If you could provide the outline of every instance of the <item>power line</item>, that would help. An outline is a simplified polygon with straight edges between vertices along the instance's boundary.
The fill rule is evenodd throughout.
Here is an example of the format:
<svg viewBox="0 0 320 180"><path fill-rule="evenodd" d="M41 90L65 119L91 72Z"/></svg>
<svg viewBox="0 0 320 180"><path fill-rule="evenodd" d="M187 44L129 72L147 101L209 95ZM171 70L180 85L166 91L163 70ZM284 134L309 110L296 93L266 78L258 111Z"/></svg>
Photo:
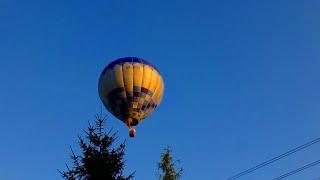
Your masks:
<svg viewBox="0 0 320 180"><path fill-rule="evenodd" d="M320 138L317 138L293 149L286 152L278 156L266 161L259 164L253 167L239 173L235 175L228 178L227 180L233 180L245 175L246 175L255 171L272 163L281 159L297 152L306 148L319 142L320 142Z"/></svg>
<svg viewBox="0 0 320 180"><path fill-rule="evenodd" d="M295 174L299 172L312 167L318 164L320 164L320 160L318 160L316 161L311 163L297 169L282 175L275 178L272 180L278 180L283 179L287 177Z"/></svg>

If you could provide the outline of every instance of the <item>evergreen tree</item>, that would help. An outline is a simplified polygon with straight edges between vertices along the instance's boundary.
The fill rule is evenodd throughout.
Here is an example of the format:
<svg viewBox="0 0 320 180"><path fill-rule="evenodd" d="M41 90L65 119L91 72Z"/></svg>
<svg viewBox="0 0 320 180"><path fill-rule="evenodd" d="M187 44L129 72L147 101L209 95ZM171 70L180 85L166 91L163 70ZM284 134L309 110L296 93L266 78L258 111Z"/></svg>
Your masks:
<svg viewBox="0 0 320 180"><path fill-rule="evenodd" d="M176 170L176 163L180 161L174 161L171 154L172 154L170 147L167 147L161 155L161 160L158 164L158 168L160 172L159 180L176 180L180 179L181 176L183 171L183 168L179 168L179 170Z"/></svg>
<svg viewBox="0 0 320 180"><path fill-rule="evenodd" d="M86 132L85 140L81 137L79 137L79 146L82 151L82 155L76 155L71 147L72 156L71 157L73 163L73 167L71 169L67 164L67 171L60 172L63 178L67 180L129 180L133 178L133 173L128 176L124 176L123 173L125 162L123 159L125 148L125 142L121 143L116 149L112 147L117 137L115 132L114 134L111 129L107 134L104 129L105 119L98 116L96 116L95 126L89 125Z"/></svg>

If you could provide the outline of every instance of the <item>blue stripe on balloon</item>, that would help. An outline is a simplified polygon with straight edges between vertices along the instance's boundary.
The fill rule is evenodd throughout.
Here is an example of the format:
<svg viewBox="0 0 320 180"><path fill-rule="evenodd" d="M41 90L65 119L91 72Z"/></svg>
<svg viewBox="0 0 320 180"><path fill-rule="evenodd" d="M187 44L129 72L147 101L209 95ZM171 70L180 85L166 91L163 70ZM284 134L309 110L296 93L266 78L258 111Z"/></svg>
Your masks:
<svg viewBox="0 0 320 180"><path fill-rule="evenodd" d="M157 68L156 68L149 62L143 59L135 57L123 57L125 58L120 58L112 62L105 68L104 73L107 69L111 69L115 67L114 66L118 64L122 64L127 62L136 63L140 63L151 66L151 67L155 69L159 72Z"/></svg>

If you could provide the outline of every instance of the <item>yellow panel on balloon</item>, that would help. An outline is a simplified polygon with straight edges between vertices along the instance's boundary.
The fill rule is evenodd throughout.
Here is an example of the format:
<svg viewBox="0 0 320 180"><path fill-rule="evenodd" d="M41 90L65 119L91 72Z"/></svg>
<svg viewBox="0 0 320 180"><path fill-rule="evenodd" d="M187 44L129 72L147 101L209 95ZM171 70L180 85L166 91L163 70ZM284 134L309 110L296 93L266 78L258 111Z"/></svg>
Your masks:
<svg viewBox="0 0 320 180"><path fill-rule="evenodd" d="M123 72L124 82L125 88L127 93L133 92L133 66L131 62L127 62L123 64L122 69L123 67Z"/></svg>
<svg viewBox="0 0 320 180"><path fill-rule="evenodd" d="M144 65L144 66L143 76L142 87L147 88L149 87L151 79L152 72L152 68L148 65Z"/></svg>
<svg viewBox="0 0 320 180"><path fill-rule="evenodd" d="M162 77L160 77L161 79L159 82L159 86L156 93L155 100L158 104L160 103L162 99L164 86L163 82Z"/></svg>
<svg viewBox="0 0 320 180"><path fill-rule="evenodd" d="M133 66L133 78L134 84L133 82L134 87L141 87L143 78L143 64L139 63L134 63Z"/></svg>
<svg viewBox="0 0 320 180"><path fill-rule="evenodd" d="M123 83L123 78L122 65L115 65L113 69L114 69L115 77L115 83L117 84L117 88L125 88L124 81ZM120 97L125 99L126 98L126 94L125 91L120 92L120 96L119 94Z"/></svg>
<svg viewBox="0 0 320 180"><path fill-rule="evenodd" d="M151 78L150 85L148 89L154 93L156 89L157 84L159 77L158 72L154 69L152 72Z"/></svg>
<svg viewBox="0 0 320 180"><path fill-rule="evenodd" d="M120 65L115 65L113 69L114 69L115 76L115 78L116 76L115 81L118 87L124 87L123 77L122 66Z"/></svg>

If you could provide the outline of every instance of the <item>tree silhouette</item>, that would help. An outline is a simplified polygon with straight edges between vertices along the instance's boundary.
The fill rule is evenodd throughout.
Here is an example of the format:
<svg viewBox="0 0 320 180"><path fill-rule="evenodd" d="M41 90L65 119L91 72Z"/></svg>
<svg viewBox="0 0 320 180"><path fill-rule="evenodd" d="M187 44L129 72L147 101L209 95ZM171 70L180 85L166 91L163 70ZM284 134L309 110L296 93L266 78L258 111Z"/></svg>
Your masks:
<svg viewBox="0 0 320 180"><path fill-rule="evenodd" d="M71 147L71 156L73 167L71 168L66 164L67 169L66 171L60 172L63 178L67 180L129 180L133 178L133 173L127 176L124 176L123 173L125 162L123 158L125 149L125 142L121 143L118 148L113 148L112 146L117 138L116 133L114 133L112 129L107 133L105 131L104 126L106 118L101 118L101 116L95 116L96 118L95 124L93 127L90 123L87 129L85 138L86 140L79 136L79 146L82 151L82 155L76 155Z"/></svg>
<svg viewBox="0 0 320 180"><path fill-rule="evenodd" d="M183 171L183 168L179 168L179 170L176 170L176 163L180 161L174 161L171 154L172 154L170 147L166 147L168 148L165 148L163 153L161 155L161 160L158 164L158 168L160 172L159 179L160 180L176 180L180 179L181 176Z"/></svg>

